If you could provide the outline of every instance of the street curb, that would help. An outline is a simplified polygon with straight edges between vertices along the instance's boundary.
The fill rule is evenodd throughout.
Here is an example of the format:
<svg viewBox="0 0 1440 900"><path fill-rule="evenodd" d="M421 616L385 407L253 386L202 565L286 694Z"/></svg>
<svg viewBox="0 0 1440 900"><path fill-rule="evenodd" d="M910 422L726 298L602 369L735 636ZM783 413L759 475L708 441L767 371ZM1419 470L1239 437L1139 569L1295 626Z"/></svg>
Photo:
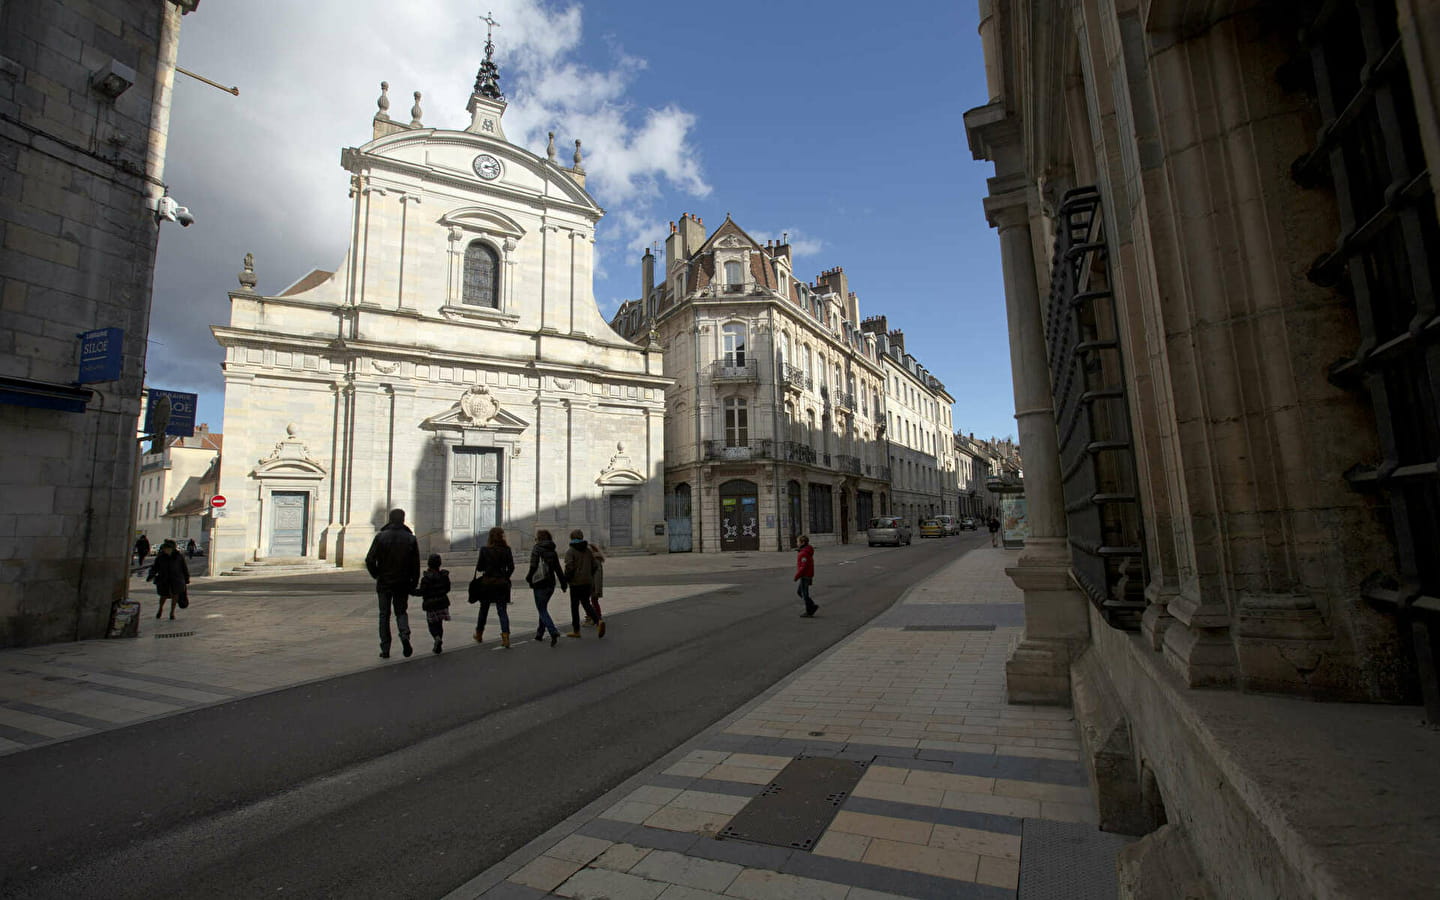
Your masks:
<svg viewBox="0 0 1440 900"><path fill-rule="evenodd" d="M943 566L926 578L909 586L892 604L842 638L735 710L698 732L692 737L642 770L516 850L505 858L445 895L441 900L474 900L592 820L634 790L651 782L655 776L684 758L688 753L706 743L713 734L720 732L785 689L793 682L829 659L874 626L873 622L905 603L912 594L933 580L940 579L969 553L983 548L978 545Z"/></svg>

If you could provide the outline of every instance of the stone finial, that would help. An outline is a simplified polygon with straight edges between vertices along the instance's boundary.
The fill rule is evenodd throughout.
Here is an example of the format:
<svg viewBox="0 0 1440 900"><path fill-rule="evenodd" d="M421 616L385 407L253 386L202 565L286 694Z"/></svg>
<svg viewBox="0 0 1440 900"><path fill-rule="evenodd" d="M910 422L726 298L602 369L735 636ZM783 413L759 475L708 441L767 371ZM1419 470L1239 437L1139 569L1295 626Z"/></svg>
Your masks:
<svg viewBox="0 0 1440 900"><path fill-rule="evenodd" d="M242 291L252 293L257 283L257 277L254 270L254 260L253 253L247 253L244 258L243 267L243 271L238 274L237 278L241 286Z"/></svg>
<svg viewBox="0 0 1440 900"><path fill-rule="evenodd" d="M388 82L382 81L380 85L381 93L377 100L378 111L375 118L389 120L388 111L390 105L390 101L388 97Z"/></svg>
<svg viewBox="0 0 1440 900"><path fill-rule="evenodd" d="M552 131L548 133L547 156L550 162L555 162L556 156L555 133Z"/></svg>
<svg viewBox="0 0 1440 900"><path fill-rule="evenodd" d="M410 123L410 127L417 128L423 127L421 119L423 113L420 104L422 96L421 91L414 91L414 104L411 110L412 119Z"/></svg>
<svg viewBox="0 0 1440 900"><path fill-rule="evenodd" d="M286 433L287 437L292 439L296 437L298 433L298 426L293 422L286 425Z"/></svg>
<svg viewBox="0 0 1440 900"><path fill-rule="evenodd" d="M582 148L581 140L575 139L575 149L573 157L573 170L578 173L584 173Z"/></svg>

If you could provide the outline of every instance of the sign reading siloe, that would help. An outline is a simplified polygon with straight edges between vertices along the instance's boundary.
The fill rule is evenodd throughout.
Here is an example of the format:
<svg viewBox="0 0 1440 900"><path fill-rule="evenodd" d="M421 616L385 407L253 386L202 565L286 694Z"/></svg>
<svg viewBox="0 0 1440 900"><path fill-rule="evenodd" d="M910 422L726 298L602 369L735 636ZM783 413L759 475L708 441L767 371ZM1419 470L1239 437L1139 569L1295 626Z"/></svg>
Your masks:
<svg viewBox="0 0 1440 900"><path fill-rule="evenodd" d="M156 423L156 411L161 397L168 397L170 401L170 417L164 429L165 434L173 436L188 437L193 435L198 398L196 394L150 388L148 392L148 400L144 428L145 434L154 434Z"/></svg>
<svg viewBox="0 0 1440 900"><path fill-rule="evenodd" d="M112 327L80 333L80 354L78 383L93 383L119 380L123 366L123 329Z"/></svg>

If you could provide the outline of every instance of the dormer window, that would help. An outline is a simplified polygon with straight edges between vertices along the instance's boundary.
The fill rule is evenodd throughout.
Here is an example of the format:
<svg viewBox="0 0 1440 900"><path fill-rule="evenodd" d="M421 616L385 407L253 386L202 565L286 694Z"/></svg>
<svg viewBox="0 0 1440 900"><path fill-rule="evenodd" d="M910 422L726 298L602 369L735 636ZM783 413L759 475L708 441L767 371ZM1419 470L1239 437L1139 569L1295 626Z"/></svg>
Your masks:
<svg viewBox="0 0 1440 900"><path fill-rule="evenodd" d="M464 258L462 300L465 305L499 308L498 284L499 280L499 257L493 248L484 241L477 240L471 242L466 249Z"/></svg>

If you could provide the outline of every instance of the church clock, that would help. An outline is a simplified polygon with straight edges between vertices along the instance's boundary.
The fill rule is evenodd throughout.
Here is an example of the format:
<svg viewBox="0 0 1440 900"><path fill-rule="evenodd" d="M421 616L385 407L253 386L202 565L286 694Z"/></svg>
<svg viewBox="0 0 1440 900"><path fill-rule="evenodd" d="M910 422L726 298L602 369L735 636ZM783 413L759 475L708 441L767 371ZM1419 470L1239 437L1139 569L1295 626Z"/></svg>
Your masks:
<svg viewBox="0 0 1440 900"><path fill-rule="evenodd" d="M475 172L482 180L493 180L499 177L502 171L502 166L499 160L488 154L482 154L475 157L472 164Z"/></svg>

